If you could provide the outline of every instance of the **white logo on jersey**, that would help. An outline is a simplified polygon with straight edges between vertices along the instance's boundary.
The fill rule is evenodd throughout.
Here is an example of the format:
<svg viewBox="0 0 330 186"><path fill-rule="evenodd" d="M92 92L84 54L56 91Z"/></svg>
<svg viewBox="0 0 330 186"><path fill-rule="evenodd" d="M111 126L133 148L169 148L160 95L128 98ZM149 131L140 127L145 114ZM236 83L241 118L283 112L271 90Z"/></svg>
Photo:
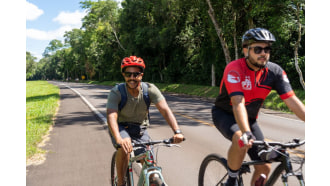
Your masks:
<svg viewBox="0 0 330 186"><path fill-rule="evenodd" d="M245 80L243 81L242 82L242 88L245 90L251 90L252 89L252 85L250 80L250 76L245 76Z"/></svg>
<svg viewBox="0 0 330 186"><path fill-rule="evenodd" d="M283 75L283 80L288 83L289 83L289 80L286 74L284 72Z"/></svg>
<svg viewBox="0 0 330 186"><path fill-rule="evenodd" d="M227 80L228 82L233 83L239 83L240 82L240 78L239 74L235 71L231 71L228 73Z"/></svg>

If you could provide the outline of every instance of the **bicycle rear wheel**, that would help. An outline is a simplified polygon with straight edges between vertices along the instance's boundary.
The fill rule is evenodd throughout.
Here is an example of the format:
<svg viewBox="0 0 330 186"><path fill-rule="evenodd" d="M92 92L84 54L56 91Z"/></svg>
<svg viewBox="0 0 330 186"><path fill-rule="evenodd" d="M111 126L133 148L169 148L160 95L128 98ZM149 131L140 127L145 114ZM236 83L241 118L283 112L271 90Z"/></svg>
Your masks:
<svg viewBox="0 0 330 186"><path fill-rule="evenodd" d="M228 177L227 168L227 160L221 156L216 154L210 154L203 160L199 170L198 185L201 186L222 186L225 181L226 181Z"/></svg>
<svg viewBox="0 0 330 186"><path fill-rule="evenodd" d="M117 186L117 178L118 180L116 165L116 152L114 152L112 156L111 165L111 185L113 186ZM130 182L129 175L129 171L127 168L126 175L126 180L127 184L125 185L131 185Z"/></svg>

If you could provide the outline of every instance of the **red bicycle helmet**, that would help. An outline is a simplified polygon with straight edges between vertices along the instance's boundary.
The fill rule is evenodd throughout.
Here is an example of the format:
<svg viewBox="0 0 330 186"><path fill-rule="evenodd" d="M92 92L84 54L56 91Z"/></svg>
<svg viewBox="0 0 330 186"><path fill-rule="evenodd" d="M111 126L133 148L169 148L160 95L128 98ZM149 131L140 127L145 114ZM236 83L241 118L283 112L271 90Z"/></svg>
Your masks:
<svg viewBox="0 0 330 186"><path fill-rule="evenodd" d="M121 72L124 72L125 68L128 67L137 67L141 68L142 72L144 72L145 66L145 64L142 58L134 56L129 56L131 57L126 57L122 60L121 67Z"/></svg>

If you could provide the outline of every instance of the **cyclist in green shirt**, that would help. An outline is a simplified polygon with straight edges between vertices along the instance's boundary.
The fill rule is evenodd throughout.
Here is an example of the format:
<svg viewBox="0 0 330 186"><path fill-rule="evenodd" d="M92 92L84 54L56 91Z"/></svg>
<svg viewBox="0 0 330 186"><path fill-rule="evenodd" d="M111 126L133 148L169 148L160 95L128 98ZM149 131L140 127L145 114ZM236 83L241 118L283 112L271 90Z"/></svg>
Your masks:
<svg viewBox="0 0 330 186"><path fill-rule="evenodd" d="M107 122L110 130L112 142L114 146L118 150L116 159L118 178L118 185L125 185L124 177L128 164L129 156L132 151L132 142L137 141L148 141L150 137L147 132L146 128L149 124L148 111L149 107L144 99L144 96L142 86L142 79L145 67L144 59L134 56L123 58L121 65L121 71L125 81L125 87L127 95L126 103L121 109L119 106L122 98L121 93L119 90L119 85L112 88L108 96L107 109ZM154 103L157 108L170 126L174 133L173 139L175 144L183 141L184 137L177 123L176 119L159 89L154 84L148 83L148 94L150 102Z"/></svg>

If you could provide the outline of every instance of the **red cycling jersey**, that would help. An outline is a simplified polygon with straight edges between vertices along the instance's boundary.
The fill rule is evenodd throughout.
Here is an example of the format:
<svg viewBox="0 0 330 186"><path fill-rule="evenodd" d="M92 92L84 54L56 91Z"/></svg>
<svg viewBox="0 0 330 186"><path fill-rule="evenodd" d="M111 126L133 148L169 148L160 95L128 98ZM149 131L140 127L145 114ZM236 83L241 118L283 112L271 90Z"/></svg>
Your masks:
<svg viewBox="0 0 330 186"><path fill-rule="evenodd" d="M243 95L245 99L245 104L247 111L249 119L256 119L259 111L265 99L271 90L275 89L282 99L286 99L294 95L294 93L292 89L286 74L284 70L278 65L272 62L268 62L265 67L258 71L254 71L253 69L249 68L246 62L245 57L237 60L233 61L226 66L221 83L220 87L220 91L218 96L215 102L215 106L228 112L233 113L230 98L235 95Z"/></svg>

